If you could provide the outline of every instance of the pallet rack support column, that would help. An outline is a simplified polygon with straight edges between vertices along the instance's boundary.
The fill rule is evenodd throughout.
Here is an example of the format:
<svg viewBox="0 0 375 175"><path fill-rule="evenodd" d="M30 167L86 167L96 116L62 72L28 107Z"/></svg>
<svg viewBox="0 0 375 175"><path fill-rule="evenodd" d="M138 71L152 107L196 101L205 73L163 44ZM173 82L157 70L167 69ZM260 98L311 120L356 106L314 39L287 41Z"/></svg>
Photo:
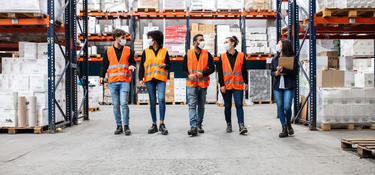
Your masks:
<svg viewBox="0 0 375 175"><path fill-rule="evenodd" d="M135 72L132 72L131 77L131 91L130 93L131 97L130 103L132 104L136 104L136 77ZM131 42L130 44L131 50L135 51L134 50L134 41L136 36L135 33L135 17L136 16L132 15L130 17L130 28L129 28L131 36ZM130 6L130 10L133 15L133 13L134 11L132 6L131 8Z"/></svg>
<svg viewBox="0 0 375 175"><path fill-rule="evenodd" d="M282 0L276 0L276 32L277 38L276 36L277 42L280 40L281 36L281 14L280 16L281 12L281 8Z"/></svg>
<svg viewBox="0 0 375 175"><path fill-rule="evenodd" d="M293 24L292 26L293 30L292 29L293 33L292 42L295 55L299 50L299 8L297 4L296 0L294 0L292 4L293 16L292 20ZM296 77L296 87L294 101L294 115L295 117L299 110L299 105L300 101L299 96L299 74L297 74ZM299 62L299 55L297 58Z"/></svg>
<svg viewBox="0 0 375 175"><path fill-rule="evenodd" d="M287 39L292 41L293 33L293 27L294 21L293 21L295 13L294 15L293 1L295 0L288 0L288 10L289 8L288 13L288 35Z"/></svg>
<svg viewBox="0 0 375 175"><path fill-rule="evenodd" d="M240 22L242 30L241 29L242 33L241 31L242 37L242 48L241 48L243 53L245 54L245 58L247 54L246 47L246 15L241 15L240 20ZM245 11L245 8L243 8L243 11Z"/></svg>
<svg viewBox="0 0 375 175"><path fill-rule="evenodd" d="M54 36L54 30L55 24L54 17L55 19L54 12L54 0L48 0L47 4L49 19L49 26L47 31L48 33L47 37L48 45L48 121L49 129L50 133L54 133L55 129L55 57Z"/></svg>
<svg viewBox="0 0 375 175"><path fill-rule="evenodd" d="M186 34L185 49L186 54L187 52L188 54L188 50L190 49L190 37L191 39L190 32L190 20L189 7L186 7L187 11L186 9L186 31L187 29Z"/></svg>
<svg viewBox="0 0 375 175"><path fill-rule="evenodd" d="M309 108L310 112L309 125L310 130L316 130L317 106L316 97L316 29L314 23L315 19L314 21L316 10L316 0L309 0L309 26L310 30L309 37L309 55L310 63L309 61L310 75L310 94L311 92L310 100L310 104Z"/></svg>
<svg viewBox="0 0 375 175"><path fill-rule="evenodd" d="M83 68L82 72L83 82L82 81L83 89L86 89L86 92L83 94L85 95L83 107L84 108L83 112L84 116L83 115L84 120L89 120L89 97L88 78L88 44L85 44L83 48L83 63L82 68ZM83 24L83 32L84 40L88 41L88 0L82 0L83 2L83 18L82 16ZM74 19L76 19L76 17L74 14ZM74 8L76 7L74 3ZM76 55L76 52L73 54ZM75 21L74 24L76 24Z"/></svg>

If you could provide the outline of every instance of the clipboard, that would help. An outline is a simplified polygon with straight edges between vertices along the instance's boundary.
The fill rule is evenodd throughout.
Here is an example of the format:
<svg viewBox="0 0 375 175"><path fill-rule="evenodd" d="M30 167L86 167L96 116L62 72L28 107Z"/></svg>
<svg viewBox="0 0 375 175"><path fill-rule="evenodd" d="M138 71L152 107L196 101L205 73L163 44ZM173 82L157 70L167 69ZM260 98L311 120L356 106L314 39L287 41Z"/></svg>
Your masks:
<svg viewBox="0 0 375 175"><path fill-rule="evenodd" d="M278 64L279 66L283 66L285 69L292 70L294 69L294 57L280 57L278 60Z"/></svg>

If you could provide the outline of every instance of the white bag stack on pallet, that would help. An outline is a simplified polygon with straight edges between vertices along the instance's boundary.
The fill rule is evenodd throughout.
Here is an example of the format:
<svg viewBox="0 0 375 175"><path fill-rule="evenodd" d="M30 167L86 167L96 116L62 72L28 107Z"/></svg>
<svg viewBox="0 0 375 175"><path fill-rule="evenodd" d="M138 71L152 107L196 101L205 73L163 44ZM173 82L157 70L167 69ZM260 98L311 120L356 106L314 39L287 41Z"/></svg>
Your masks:
<svg viewBox="0 0 375 175"><path fill-rule="evenodd" d="M217 101L217 77L216 72L215 72L210 75L210 83L207 89L206 102L209 103L216 103Z"/></svg>
<svg viewBox="0 0 375 175"><path fill-rule="evenodd" d="M244 5L243 0L217 0L217 9L229 9L242 10L244 6L242 5Z"/></svg>
<svg viewBox="0 0 375 175"><path fill-rule="evenodd" d="M269 54L271 51L270 47L268 45L267 25L267 21L265 20L252 20L252 22L247 25L246 32L247 30L246 37L246 50L248 54L261 53Z"/></svg>
<svg viewBox="0 0 375 175"><path fill-rule="evenodd" d="M374 56L374 41L372 40L340 40L340 54L343 56L345 56L362 57L367 56Z"/></svg>
<svg viewBox="0 0 375 175"><path fill-rule="evenodd" d="M254 102L263 101L271 101L272 95L271 78L271 74L270 70L248 70L249 80L249 98Z"/></svg>
<svg viewBox="0 0 375 175"><path fill-rule="evenodd" d="M136 7L141 8L153 8L158 9L159 7L159 0L138 0L138 6Z"/></svg>
<svg viewBox="0 0 375 175"><path fill-rule="evenodd" d="M216 0L191 0L190 3L190 10L197 11L216 11Z"/></svg>
<svg viewBox="0 0 375 175"><path fill-rule="evenodd" d="M318 101L318 112L317 121L320 123L360 123L375 122L375 111L373 107L375 100L375 88L337 88L319 88L317 101Z"/></svg>
<svg viewBox="0 0 375 175"><path fill-rule="evenodd" d="M102 0L102 11L111 12L120 12L118 11L124 12L128 12L129 10L128 5L128 1L126 0Z"/></svg>
<svg viewBox="0 0 375 175"><path fill-rule="evenodd" d="M174 101L177 102L186 102L186 79L184 78L174 78Z"/></svg>
<svg viewBox="0 0 375 175"><path fill-rule="evenodd" d="M180 1L174 0L163 0L163 9L186 9L186 7L185 0Z"/></svg>
<svg viewBox="0 0 375 175"><path fill-rule="evenodd" d="M216 55L220 55L225 52L224 43L225 42L227 37L230 37L235 36L238 38L239 42L237 46L236 47L237 50L240 51L242 50L242 44L241 46L242 37L240 29L238 26L222 25L218 25L216 26L217 34L217 42L216 47L217 45L217 51Z"/></svg>
<svg viewBox="0 0 375 175"><path fill-rule="evenodd" d="M269 9L271 8L270 3L271 3L270 0L244 0L244 2L245 10L256 9Z"/></svg>
<svg viewBox="0 0 375 175"><path fill-rule="evenodd" d="M27 101L26 110L26 116L30 121L25 122L32 125L36 124L39 126L48 125L48 116L45 114L48 107L48 70L47 72L48 64L48 57L46 52L47 48L47 43L41 43L19 42L20 56L24 56L17 58L2 58L2 74L0 74L0 91L2 91L0 95L0 111L3 111L0 117L0 126L17 126L17 118L18 109L14 106L18 103L10 99L25 96ZM65 79L64 77L56 90L55 97L60 106L65 110ZM61 74L65 65L65 60L61 53L57 50L55 57L55 73L57 78ZM56 122L64 120L60 112L61 111L56 111ZM34 95L36 97L36 101L32 101ZM35 103L36 103L34 107L30 106Z"/></svg>

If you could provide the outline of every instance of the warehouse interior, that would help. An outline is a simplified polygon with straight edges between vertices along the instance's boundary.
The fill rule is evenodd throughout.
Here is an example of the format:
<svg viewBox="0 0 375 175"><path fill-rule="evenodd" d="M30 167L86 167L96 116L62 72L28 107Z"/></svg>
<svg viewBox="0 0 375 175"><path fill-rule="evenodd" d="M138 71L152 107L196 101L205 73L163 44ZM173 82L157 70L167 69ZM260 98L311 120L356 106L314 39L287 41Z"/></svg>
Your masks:
<svg viewBox="0 0 375 175"><path fill-rule="evenodd" d="M354 1L350 0L27 0L15 0L10 3L4 0L0 0L3 5L0 9L0 174L209 174L375 174L375 83L375 62L375 0ZM130 75L128 99L131 136L114 135L113 130L116 126L113 109L114 105L108 73L102 85L100 75L108 49L117 42L113 34L118 28L126 32L126 44L134 53L136 70ZM167 49L171 63L165 83L165 123L169 131L169 135L146 133L151 124L150 109L152 103L147 86L141 86L139 71L142 66L142 55L150 46L148 33L157 30L163 33L163 48ZM194 137L187 133L191 126L188 78L183 70L184 58L190 49L196 49L194 37L201 33L205 42L204 48L211 54L217 71L210 75L206 94L203 127L205 131ZM233 47L244 55L248 86L241 96L247 134L238 134L242 127L236 124L238 112L235 96L231 111L233 123L233 133L228 133L224 109L228 105L221 88L218 66L227 50L226 46L228 38L234 36L240 41ZM288 40L294 53L293 58L298 71L294 79L296 86L293 91L291 122L295 132L282 139L279 134L283 127L279 120L278 105L275 94L274 60L282 58L278 49L280 40Z"/></svg>

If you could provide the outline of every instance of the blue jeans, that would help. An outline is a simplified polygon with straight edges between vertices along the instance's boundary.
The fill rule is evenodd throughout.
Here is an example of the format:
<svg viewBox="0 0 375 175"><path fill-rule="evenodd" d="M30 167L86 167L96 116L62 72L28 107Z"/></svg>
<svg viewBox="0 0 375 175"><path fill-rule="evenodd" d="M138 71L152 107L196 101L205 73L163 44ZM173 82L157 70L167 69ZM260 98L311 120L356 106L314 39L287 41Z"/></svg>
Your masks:
<svg viewBox="0 0 375 175"><path fill-rule="evenodd" d="M155 123L157 121L156 116L156 89L158 93L159 110L160 116L160 121L164 121L166 107L165 106L165 98L166 82L161 81L159 80L153 79L153 80L146 82L146 87L148 91L150 103L150 109L152 120Z"/></svg>
<svg viewBox="0 0 375 175"><path fill-rule="evenodd" d="M239 123L244 123L244 119L243 102L243 90L226 90L226 93L222 93L223 99L224 99L225 113L225 119L227 123L231 123L231 116L232 100L232 96L233 96L235 104L238 122Z"/></svg>
<svg viewBox="0 0 375 175"><path fill-rule="evenodd" d="M277 111L280 121L283 126L286 124L286 121L290 121L291 120L292 110L291 108L293 99L295 94L295 89L282 89L278 90L274 90L274 95L277 105Z"/></svg>
<svg viewBox="0 0 375 175"><path fill-rule="evenodd" d="M204 115L206 98L207 90L207 88L195 87L189 87L188 85L187 90L187 97L189 109L189 113L190 125L192 127L196 127L198 123L199 124L202 124Z"/></svg>
<svg viewBox="0 0 375 175"><path fill-rule="evenodd" d="M117 126L122 126L121 114L120 110L120 106L121 106L124 123L124 125L129 125L129 115L128 98L129 94L130 84L129 82L113 82L109 84L109 86L112 98L113 104L113 110Z"/></svg>

